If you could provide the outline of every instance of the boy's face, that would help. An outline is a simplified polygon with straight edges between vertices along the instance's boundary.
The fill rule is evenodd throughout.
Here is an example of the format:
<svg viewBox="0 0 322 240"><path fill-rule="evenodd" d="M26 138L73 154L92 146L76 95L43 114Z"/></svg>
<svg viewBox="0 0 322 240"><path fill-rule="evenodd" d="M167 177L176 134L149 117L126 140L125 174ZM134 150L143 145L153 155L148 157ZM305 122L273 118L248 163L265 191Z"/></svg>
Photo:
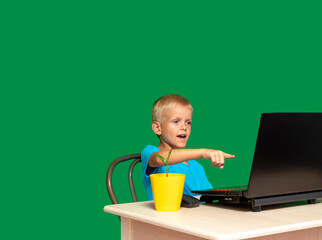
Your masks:
<svg viewBox="0 0 322 240"><path fill-rule="evenodd" d="M159 133L157 133L160 137L162 147L169 148L177 149L185 147L189 138L191 131L192 114L192 110L185 106L177 105L179 104L174 104L173 106L169 107L167 111L163 116L162 120L160 124L160 129Z"/></svg>

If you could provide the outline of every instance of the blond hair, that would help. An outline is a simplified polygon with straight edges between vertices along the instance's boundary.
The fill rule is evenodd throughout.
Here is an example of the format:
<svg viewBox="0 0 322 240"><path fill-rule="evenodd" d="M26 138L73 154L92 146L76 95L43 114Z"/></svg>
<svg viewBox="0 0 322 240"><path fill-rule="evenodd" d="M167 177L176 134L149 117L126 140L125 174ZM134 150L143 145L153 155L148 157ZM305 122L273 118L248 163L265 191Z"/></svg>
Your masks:
<svg viewBox="0 0 322 240"><path fill-rule="evenodd" d="M156 100L153 105L152 112L152 121L154 121L161 122L164 115L167 109L171 106L175 104L179 104L179 105L188 107L192 111L193 109L191 104L187 99L182 96L175 94L169 94L164 96L163 96Z"/></svg>

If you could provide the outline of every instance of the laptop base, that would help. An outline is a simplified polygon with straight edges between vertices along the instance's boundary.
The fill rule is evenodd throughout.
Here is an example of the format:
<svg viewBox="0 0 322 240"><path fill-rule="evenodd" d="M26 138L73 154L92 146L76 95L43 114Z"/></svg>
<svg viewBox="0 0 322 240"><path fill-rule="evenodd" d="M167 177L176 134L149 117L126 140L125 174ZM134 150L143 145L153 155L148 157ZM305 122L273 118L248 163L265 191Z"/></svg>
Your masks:
<svg viewBox="0 0 322 240"><path fill-rule="evenodd" d="M316 198L321 198L322 196L322 191L313 191L315 192L300 193L268 197L254 198L250 198L234 196L221 197L208 195L202 195L200 199L201 202L211 203L217 199L220 203L224 203L241 204L239 203L251 205L251 208L253 212L260 212L262 206L278 204L291 202L307 200L309 205L310 204L315 204L316 202Z"/></svg>

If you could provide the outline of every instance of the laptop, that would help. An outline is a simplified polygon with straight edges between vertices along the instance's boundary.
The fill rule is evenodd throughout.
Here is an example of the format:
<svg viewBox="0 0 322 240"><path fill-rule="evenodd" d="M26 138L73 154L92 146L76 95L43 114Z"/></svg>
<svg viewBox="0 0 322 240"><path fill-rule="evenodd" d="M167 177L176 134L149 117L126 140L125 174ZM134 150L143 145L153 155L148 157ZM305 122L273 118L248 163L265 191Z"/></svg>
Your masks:
<svg viewBox="0 0 322 240"><path fill-rule="evenodd" d="M307 200L309 204L315 203L315 198L322 198L322 113L262 113L257 139L248 186L244 186L222 189L215 189L202 191L196 190L190 192L201 195L200 201L211 202L215 200L225 203L245 203L251 205L252 211L261 211L261 206L289 202Z"/></svg>

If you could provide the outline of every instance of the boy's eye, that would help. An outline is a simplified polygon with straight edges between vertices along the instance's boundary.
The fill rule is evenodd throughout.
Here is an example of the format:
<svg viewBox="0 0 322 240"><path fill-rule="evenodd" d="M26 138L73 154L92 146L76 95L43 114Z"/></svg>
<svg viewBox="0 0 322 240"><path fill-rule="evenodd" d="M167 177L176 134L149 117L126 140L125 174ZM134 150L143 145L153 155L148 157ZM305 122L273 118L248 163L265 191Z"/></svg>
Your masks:
<svg viewBox="0 0 322 240"><path fill-rule="evenodd" d="M187 125L191 125L191 122L189 121L186 122Z"/></svg>
<svg viewBox="0 0 322 240"><path fill-rule="evenodd" d="M178 120L173 120L173 123L178 123Z"/></svg>

